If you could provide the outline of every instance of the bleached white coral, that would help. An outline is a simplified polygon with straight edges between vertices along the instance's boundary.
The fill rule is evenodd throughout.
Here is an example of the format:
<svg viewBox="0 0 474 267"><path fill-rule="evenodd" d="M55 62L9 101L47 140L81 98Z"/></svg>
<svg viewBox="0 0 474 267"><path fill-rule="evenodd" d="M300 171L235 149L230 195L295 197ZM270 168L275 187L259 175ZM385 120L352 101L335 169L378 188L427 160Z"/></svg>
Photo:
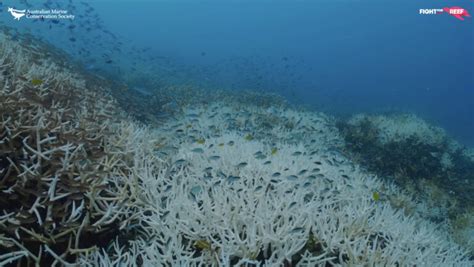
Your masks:
<svg viewBox="0 0 474 267"><path fill-rule="evenodd" d="M395 210L388 200L376 201L372 199L373 192L385 190L383 194L401 193L393 191L376 178L368 175L340 155L325 154L321 152L312 154L301 145L279 144L277 152L264 142L246 139L243 134L229 133L218 137L206 139L204 143L187 142L180 145L176 154L170 157L169 162L149 173L139 176L145 202L149 204L147 212L143 213L140 227L147 238L129 241L135 252L145 266L174 264L197 266L201 265L226 266L237 264L261 263L268 267L292 262L301 264L316 265L422 265L435 264L465 266L470 264L463 251L442 233L436 230L436 226L413 217L407 217L402 210Z"/></svg>
<svg viewBox="0 0 474 267"><path fill-rule="evenodd" d="M446 134L444 130L440 128L432 126L425 121L413 114L406 114L389 116L377 115L370 115L361 114L354 116L349 120L349 124L356 125L367 118L378 131L378 136L379 140L382 144L393 141L403 141L410 137L418 137L422 142L426 142L429 144L439 144L446 138Z"/></svg>
<svg viewBox="0 0 474 267"><path fill-rule="evenodd" d="M185 110L184 115L168 122L159 129L158 134L164 138L166 145L176 147L180 142L212 137L218 137L226 133L233 132L238 132L242 134L246 134L268 144L275 143L291 143L295 144L302 143L313 150L327 150L331 148L342 146L343 140L336 130L334 120L327 116L321 113L309 112L301 112L290 109L275 109L271 113L264 108L253 106L246 106L239 103L229 102L224 100L216 103L191 107Z"/></svg>

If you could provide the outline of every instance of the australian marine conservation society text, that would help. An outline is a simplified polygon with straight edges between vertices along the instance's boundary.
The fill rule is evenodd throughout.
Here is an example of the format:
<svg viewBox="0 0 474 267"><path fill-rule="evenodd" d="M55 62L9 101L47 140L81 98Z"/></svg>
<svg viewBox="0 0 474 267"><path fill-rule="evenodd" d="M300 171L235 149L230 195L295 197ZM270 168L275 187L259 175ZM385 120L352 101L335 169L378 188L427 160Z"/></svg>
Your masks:
<svg viewBox="0 0 474 267"><path fill-rule="evenodd" d="M69 15L67 10L54 9L48 10L43 9L39 10L27 10L26 14L26 18L31 19L74 19L75 15L70 14Z"/></svg>

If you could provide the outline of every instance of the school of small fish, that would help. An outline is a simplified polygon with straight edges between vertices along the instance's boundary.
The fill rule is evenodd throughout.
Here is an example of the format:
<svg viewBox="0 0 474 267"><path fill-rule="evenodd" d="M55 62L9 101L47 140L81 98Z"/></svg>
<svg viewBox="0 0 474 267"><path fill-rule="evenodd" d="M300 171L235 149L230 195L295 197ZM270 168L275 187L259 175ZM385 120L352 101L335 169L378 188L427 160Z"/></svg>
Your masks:
<svg viewBox="0 0 474 267"><path fill-rule="evenodd" d="M159 134L166 144L157 149L157 154L168 159L174 167L192 173L205 183L198 188L222 186L243 190L250 186L249 190L255 192L272 190L275 185L286 185L290 193L294 188L317 186L321 190L320 194L333 195L351 187L351 173L359 169L337 148L342 146L342 139L336 135L332 119L323 114L285 110L269 113L264 109L250 105L245 107L225 103L214 103L188 107L182 116L166 122L159 130ZM252 185L246 184L248 176L261 178L258 183ZM271 128L260 126L265 119L272 122ZM192 198L197 199L202 190L197 191L193 188ZM368 193L366 197L372 199L372 195Z"/></svg>

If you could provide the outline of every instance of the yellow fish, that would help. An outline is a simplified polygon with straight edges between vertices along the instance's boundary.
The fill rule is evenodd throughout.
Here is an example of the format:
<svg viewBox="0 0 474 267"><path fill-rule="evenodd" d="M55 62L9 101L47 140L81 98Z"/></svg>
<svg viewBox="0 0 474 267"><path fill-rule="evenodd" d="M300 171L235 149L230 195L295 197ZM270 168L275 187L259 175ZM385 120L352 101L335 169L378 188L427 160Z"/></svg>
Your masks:
<svg viewBox="0 0 474 267"><path fill-rule="evenodd" d="M276 148L272 148L271 153L271 155L276 155L278 151L278 149Z"/></svg>
<svg viewBox="0 0 474 267"><path fill-rule="evenodd" d="M204 144L205 143L205 139L203 138L199 139L196 141L198 144Z"/></svg>
<svg viewBox="0 0 474 267"><path fill-rule="evenodd" d="M243 138L248 141L249 141L253 140L253 136L249 134L248 134Z"/></svg>
<svg viewBox="0 0 474 267"><path fill-rule="evenodd" d="M37 86L42 84L44 82L40 79L32 79L31 83L33 84L31 85Z"/></svg>
<svg viewBox="0 0 474 267"><path fill-rule="evenodd" d="M377 202L378 201L380 200L380 194L377 192L373 192L372 197L373 200Z"/></svg>
<svg viewBox="0 0 474 267"><path fill-rule="evenodd" d="M197 240L194 244L194 245L197 249L204 250L212 250L211 244L206 240Z"/></svg>

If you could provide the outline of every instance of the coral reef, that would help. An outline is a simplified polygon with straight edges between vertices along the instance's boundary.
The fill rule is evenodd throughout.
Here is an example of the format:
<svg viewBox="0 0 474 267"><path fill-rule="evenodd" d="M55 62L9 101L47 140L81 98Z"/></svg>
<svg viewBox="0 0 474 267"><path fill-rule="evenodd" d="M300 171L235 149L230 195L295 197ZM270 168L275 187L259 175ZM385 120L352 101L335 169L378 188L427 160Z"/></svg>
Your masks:
<svg viewBox="0 0 474 267"><path fill-rule="evenodd" d="M228 266L242 264L251 266L260 265L270 266L281 265L323 266L328 265L407 265L416 264L471 265L463 249L452 242L447 232L436 230L439 225L428 222L419 215L420 203L415 202L408 193L363 171L335 149L343 140L334 131L334 122L323 114L299 112L292 110L279 110L265 114L266 109L226 100L187 108L182 116L153 131L158 138L159 155L164 161L161 166L149 165L147 173L155 175L141 175L144 197L153 208L146 212L141 227L147 235L157 237L150 242L145 236L130 242L132 249L126 253L127 265L139 260L143 265L197 265ZM107 265L115 260L104 253L97 253L83 259L83 264L97 265L103 262ZM380 192L380 199L373 200L373 192ZM268 123L262 122L267 117Z"/></svg>
<svg viewBox="0 0 474 267"><path fill-rule="evenodd" d="M390 116L358 114L352 117L348 121L349 125L357 126L369 122L376 126L377 132L376 138L380 143L384 144L388 142L402 141L410 138L416 138L427 144L438 144L443 142L446 138L446 134L443 129L433 126L424 121L413 114L395 114Z"/></svg>
<svg viewBox="0 0 474 267"><path fill-rule="evenodd" d="M422 209L425 218L439 222L447 221L450 225L461 216L467 216L474 205L474 197L472 193L474 189L474 159L470 154L469 150L450 138L442 129L429 125L421 119L413 115L372 116L364 115L357 115L347 121L339 121L337 125L345 140L345 148L350 154L353 159L367 167L371 171L383 177L391 179L420 198L426 201L428 208ZM459 230L459 227L453 227Z"/></svg>
<svg viewBox="0 0 474 267"><path fill-rule="evenodd" d="M37 265L64 264L75 261L77 255L106 245L118 235L130 212L128 169L127 155L113 138L117 120L121 118L121 112L110 98L99 87L85 88L85 81L53 57L49 57L44 44L28 39L20 44L9 39L7 35L1 34L0 59L0 210L0 265L16 261L20 264Z"/></svg>
<svg viewBox="0 0 474 267"><path fill-rule="evenodd" d="M391 182L376 176L344 151L346 133L338 131L335 119L324 114L292 109L277 96L252 93L233 93L222 90L211 96L204 90L192 90L188 87L156 87L157 104L162 105L170 98L177 107L168 120L147 112L164 112L163 106L152 109L136 109L137 103L123 109L114 83L98 76L79 72L60 52L27 36L21 36L20 42L10 39L8 33L0 33L0 265L35 266L293 266L425 266L472 266L469 251L451 240L457 236L427 218L419 211L429 205ZM445 169L454 169L459 159L451 154L443 159ZM470 217L458 217L456 222L459 229L469 230ZM159 124L152 128L143 126L132 118L148 122L158 118ZM375 139L378 134L375 130L370 138ZM138 102L142 98L129 98Z"/></svg>
<svg viewBox="0 0 474 267"><path fill-rule="evenodd" d="M114 246L117 255L123 255L123 264L132 265L138 261L145 266L169 265L192 266L202 265L219 266L250 265L281 266L371 265L401 265L434 264L470 266L461 248L451 242L445 233L436 230L436 226L416 217L406 217L402 212L394 209L387 200L375 201L371 197L373 191L380 191L387 195L402 193L391 187L386 187L379 181L338 156L323 154L312 155L301 145L280 145L277 153L272 155L271 150L266 144L255 140L246 140L244 136L233 132L205 140L205 145L194 142L183 143L168 162L149 164L140 176L143 196L150 205L138 227L145 235L129 242L129 249L125 254L118 245ZM82 264L92 266L109 266L119 258L110 258L109 254L96 252L82 259Z"/></svg>

